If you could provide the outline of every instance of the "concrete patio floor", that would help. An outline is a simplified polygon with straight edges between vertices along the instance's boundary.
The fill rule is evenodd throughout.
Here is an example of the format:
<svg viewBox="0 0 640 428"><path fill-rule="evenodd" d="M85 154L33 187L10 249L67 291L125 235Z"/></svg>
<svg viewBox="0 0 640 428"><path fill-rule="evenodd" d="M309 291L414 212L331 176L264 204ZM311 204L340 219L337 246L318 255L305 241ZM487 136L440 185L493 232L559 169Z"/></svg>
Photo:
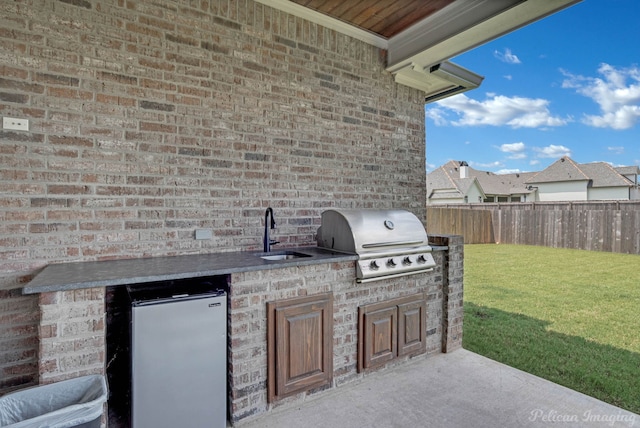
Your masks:
<svg viewBox="0 0 640 428"><path fill-rule="evenodd" d="M239 424L243 428L282 428L305 427L351 428L416 427L480 428L511 427L625 427L640 426L640 416L556 384L462 349L449 354L441 354L415 360L392 370L373 374L360 381L323 392L296 406L279 408L270 413Z"/></svg>

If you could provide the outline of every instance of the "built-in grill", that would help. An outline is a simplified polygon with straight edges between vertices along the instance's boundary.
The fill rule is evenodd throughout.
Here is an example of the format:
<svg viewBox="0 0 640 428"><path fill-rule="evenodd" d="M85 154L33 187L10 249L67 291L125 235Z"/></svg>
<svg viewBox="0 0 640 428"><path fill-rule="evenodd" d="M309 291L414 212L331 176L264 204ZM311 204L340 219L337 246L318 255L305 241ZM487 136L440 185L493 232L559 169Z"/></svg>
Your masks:
<svg viewBox="0 0 640 428"><path fill-rule="evenodd" d="M427 233L419 219L409 211L403 210L352 210L332 209L323 212L321 216L321 226L318 230L317 237L318 246L338 251L356 253L359 257L357 264L356 279L359 283L431 271L435 264L428 241Z"/></svg>

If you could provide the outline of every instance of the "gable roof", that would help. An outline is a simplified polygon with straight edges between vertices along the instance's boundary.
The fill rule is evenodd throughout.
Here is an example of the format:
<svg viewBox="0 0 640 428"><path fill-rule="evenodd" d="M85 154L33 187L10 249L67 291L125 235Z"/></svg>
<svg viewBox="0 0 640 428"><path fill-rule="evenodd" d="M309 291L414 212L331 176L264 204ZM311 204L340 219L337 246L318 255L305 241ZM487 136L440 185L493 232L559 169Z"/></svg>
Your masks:
<svg viewBox="0 0 640 428"><path fill-rule="evenodd" d="M437 189L456 188L463 196L468 191L473 179L477 180L480 189L484 195L502 195L525 194L533 192L526 187L526 180L536 173L497 174L487 171L483 171L467 166L465 162L451 160L427 175L427 188L430 193ZM461 168L467 167L467 178L461 178Z"/></svg>
<svg viewBox="0 0 640 428"><path fill-rule="evenodd" d="M632 186L633 182L619 172L610 165L604 162L596 162L592 163L578 164L566 155L542 171L538 173L526 183L530 184L573 181L589 181L589 187L623 187Z"/></svg>
<svg viewBox="0 0 640 428"><path fill-rule="evenodd" d="M433 199L462 198L468 193L470 188L476 183L480 191L484 194L483 188L475 177L460 178L458 167L458 163L454 161L450 161L427 175L427 186L428 198Z"/></svg>
<svg viewBox="0 0 640 428"><path fill-rule="evenodd" d="M536 173L523 173L497 174L484 171L473 170L472 174L477 178L485 191L486 194L495 195L527 194L532 192L532 190L527 189L526 180Z"/></svg>
<svg viewBox="0 0 640 428"><path fill-rule="evenodd" d="M596 163L580 164L580 169L592 180L591 187L611 187L630 186L634 184L626 177L617 172L612 166L604 162L598 162Z"/></svg>
<svg viewBox="0 0 640 428"><path fill-rule="evenodd" d="M427 189L454 189L457 191L459 190L456 185L451 174L449 172L449 168L447 168L448 163L443 165L430 173L427 174ZM459 178L459 174L454 177Z"/></svg>
<svg viewBox="0 0 640 428"><path fill-rule="evenodd" d="M461 191L463 195L467 194L469 190L477 180L474 178L460 178L456 179L453 180L456 184L457 188Z"/></svg>
<svg viewBox="0 0 640 428"><path fill-rule="evenodd" d="M640 175L640 167L638 166L621 166L623 167L618 167L614 168L616 172L617 172L622 175Z"/></svg>
<svg viewBox="0 0 640 428"><path fill-rule="evenodd" d="M531 178L527 183L530 184L573 181L588 181L589 177L585 174L573 160L566 156L564 156L542 171L541 171Z"/></svg>

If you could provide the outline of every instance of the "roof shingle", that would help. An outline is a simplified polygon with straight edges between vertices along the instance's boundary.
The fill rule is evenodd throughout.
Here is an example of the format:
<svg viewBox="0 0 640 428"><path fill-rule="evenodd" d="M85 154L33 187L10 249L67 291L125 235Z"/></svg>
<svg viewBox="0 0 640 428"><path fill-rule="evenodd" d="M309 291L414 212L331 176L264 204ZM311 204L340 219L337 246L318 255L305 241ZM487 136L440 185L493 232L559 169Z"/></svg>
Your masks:
<svg viewBox="0 0 640 428"><path fill-rule="evenodd" d="M565 156L560 159L542 171L538 173L528 181L528 184L574 181L588 181L589 177L582 172L578 165L571 159Z"/></svg>

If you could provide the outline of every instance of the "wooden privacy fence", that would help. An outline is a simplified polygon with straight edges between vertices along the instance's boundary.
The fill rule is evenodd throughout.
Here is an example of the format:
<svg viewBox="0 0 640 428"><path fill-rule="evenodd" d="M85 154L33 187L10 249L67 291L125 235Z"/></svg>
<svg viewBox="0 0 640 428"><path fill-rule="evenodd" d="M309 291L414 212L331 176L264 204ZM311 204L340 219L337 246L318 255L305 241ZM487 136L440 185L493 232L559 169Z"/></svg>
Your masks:
<svg viewBox="0 0 640 428"><path fill-rule="evenodd" d="M496 243L491 210L474 210L455 208L433 208L427 207L427 230L428 234L448 234L463 235L465 244L486 243Z"/></svg>
<svg viewBox="0 0 640 428"><path fill-rule="evenodd" d="M471 204L463 206L427 207L427 231L431 233L464 235L465 243L501 243L544 246L625 253L640 254L640 201L623 201L619 202L514 203L510 204Z"/></svg>

